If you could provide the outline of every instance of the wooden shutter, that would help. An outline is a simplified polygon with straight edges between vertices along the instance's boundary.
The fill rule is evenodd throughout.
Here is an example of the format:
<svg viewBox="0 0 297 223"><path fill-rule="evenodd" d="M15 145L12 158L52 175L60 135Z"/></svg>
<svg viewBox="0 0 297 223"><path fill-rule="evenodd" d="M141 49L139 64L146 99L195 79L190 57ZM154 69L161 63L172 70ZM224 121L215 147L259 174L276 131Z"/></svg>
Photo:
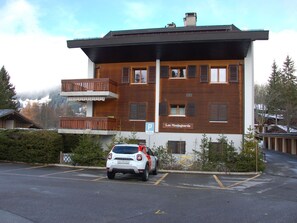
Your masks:
<svg viewBox="0 0 297 223"><path fill-rule="evenodd" d="M146 120L146 103L131 103L130 106L130 113L129 118L132 120Z"/></svg>
<svg viewBox="0 0 297 223"><path fill-rule="evenodd" d="M211 104L210 107L210 116L209 120L212 121L218 121L218 111L217 113L218 109L218 105L216 104Z"/></svg>
<svg viewBox="0 0 297 223"><path fill-rule="evenodd" d="M239 76L238 72L239 73L238 65L229 65L229 82L237 82L239 81L239 77L237 76Z"/></svg>
<svg viewBox="0 0 297 223"><path fill-rule="evenodd" d="M137 119L140 120L146 120L146 103L139 103L137 109L138 116Z"/></svg>
<svg viewBox="0 0 297 223"><path fill-rule="evenodd" d="M130 81L129 75L130 69L128 67L124 67L122 70L122 83L129 83Z"/></svg>
<svg viewBox="0 0 297 223"><path fill-rule="evenodd" d="M227 121L227 105L225 104L211 104L210 107L210 116L209 120L212 121Z"/></svg>
<svg viewBox="0 0 297 223"><path fill-rule="evenodd" d="M131 103L130 106L130 112L129 119L136 120L137 120L137 103Z"/></svg>
<svg viewBox="0 0 297 223"><path fill-rule="evenodd" d="M217 121L227 121L227 105L225 104L220 104L218 107L218 116L219 120Z"/></svg>
<svg viewBox="0 0 297 223"><path fill-rule="evenodd" d="M177 154L185 154L186 142L184 141L168 141L168 150L170 153Z"/></svg>
<svg viewBox="0 0 297 223"><path fill-rule="evenodd" d="M162 116L167 116L168 114L168 107L167 102L161 102L159 105L159 115Z"/></svg>
<svg viewBox="0 0 297 223"><path fill-rule="evenodd" d="M168 152L171 153L176 153L176 149L177 145L176 141L168 141Z"/></svg>
<svg viewBox="0 0 297 223"><path fill-rule="evenodd" d="M160 78L169 78L169 66L161 66L160 71Z"/></svg>
<svg viewBox="0 0 297 223"><path fill-rule="evenodd" d="M148 79L148 83L155 83L156 81L156 67L154 66L150 66L148 70L148 75L149 75Z"/></svg>
<svg viewBox="0 0 297 223"><path fill-rule="evenodd" d="M200 68L200 82L202 82L207 83L208 81L209 66L207 65L201 65Z"/></svg>
<svg viewBox="0 0 297 223"><path fill-rule="evenodd" d="M188 68L188 75L187 73L188 78L195 78L196 76L196 66L194 65L189 65Z"/></svg>
<svg viewBox="0 0 297 223"><path fill-rule="evenodd" d="M188 103L186 109L186 115L189 116L195 116L195 103Z"/></svg>

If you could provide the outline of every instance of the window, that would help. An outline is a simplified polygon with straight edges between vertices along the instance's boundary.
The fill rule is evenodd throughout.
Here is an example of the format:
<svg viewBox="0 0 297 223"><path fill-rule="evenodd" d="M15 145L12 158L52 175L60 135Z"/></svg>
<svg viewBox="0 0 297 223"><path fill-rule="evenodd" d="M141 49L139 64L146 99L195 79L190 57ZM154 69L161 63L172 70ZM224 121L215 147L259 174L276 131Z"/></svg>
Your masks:
<svg viewBox="0 0 297 223"><path fill-rule="evenodd" d="M171 68L171 78L185 78L186 76L186 68L184 67L179 67L177 68Z"/></svg>
<svg viewBox="0 0 297 223"><path fill-rule="evenodd" d="M130 120L146 120L146 103L131 103L130 106L130 112L129 116Z"/></svg>
<svg viewBox="0 0 297 223"><path fill-rule="evenodd" d="M228 105L220 103L222 104L217 103L219 104L211 104L210 107L210 114L209 121L212 122L227 122L227 106Z"/></svg>
<svg viewBox="0 0 297 223"><path fill-rule="evenodd" d="M211 68L211 83L226 83L227 81L227 75L226 68Z"/></svg>
<svg viewBox="0 0 297 223"><path fill-rule="evenodd" d="M173 116L185 116L185 105L178 105L174 104L176 105L170 105L170 115Z"/></svg>
<svg viewBox="0 0 297 223"><path fill-rule="evenodd" d="M178 154L185 154L185 145L186 145L185 141L168 141L168 151L169 153Z"/></svg>
<svg viewBox="0 0 297 223"><path fill-rule="evenodd" d="M138 69L133 69L133 78L132 76L133 83L147 83L147 70L142 68L141 69L137 68Z"/></svg>

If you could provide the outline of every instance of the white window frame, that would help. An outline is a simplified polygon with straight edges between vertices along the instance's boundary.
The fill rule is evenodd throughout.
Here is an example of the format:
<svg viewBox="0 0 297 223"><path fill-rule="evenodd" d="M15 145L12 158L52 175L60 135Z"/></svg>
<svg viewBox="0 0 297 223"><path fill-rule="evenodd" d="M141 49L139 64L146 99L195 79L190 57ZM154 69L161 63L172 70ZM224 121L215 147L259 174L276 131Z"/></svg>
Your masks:
<svg viewBox="0 0 297 223"><path fill-rule="evenodd" d="M170 70L170 79L185 79L187 75L187 68L185 67L171 67ZM182 70L184 75L182 77L181 74L181 70ZM175 75L172 74L176 73L175 74Z"/></svg>
<svg viewBox="0 0 297 223"><path fill-rule="evenodd" d="M222 84L226 84L227 82L227 68L225 67L213 67L211 68L210 77L210 83Z"/></svg>
<svg viewBox="0 0 297 223"><path fill-rule="evenodd" d="M148 71L147 68L133 68L132 71L132 84L147 84L148 80L147 79L148 75ZM135 76L139 75L138 76L138 77Z"/></svg>

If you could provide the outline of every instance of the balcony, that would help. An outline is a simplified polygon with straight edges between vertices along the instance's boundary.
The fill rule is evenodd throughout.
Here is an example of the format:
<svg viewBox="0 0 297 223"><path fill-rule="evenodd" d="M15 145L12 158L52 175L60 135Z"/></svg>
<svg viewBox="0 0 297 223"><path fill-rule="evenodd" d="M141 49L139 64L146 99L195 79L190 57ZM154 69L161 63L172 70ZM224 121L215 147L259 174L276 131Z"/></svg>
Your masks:
<svg viewBox="0 0 297 223"><path fill-rule="evenodd" d="M60 127L58 131L59 133L80 134L88 134L107 135L116 135L117 123L115 118L105 117L61 117L60 120Z"/></svg>
<svg viewBox="0 0 297 223"><path fill-rule="evenodd" d="M115 81L111 80L108 78L101 78L97 79L84 79L66 80L62 80L62 83L61 96L67 96L69 101L105 101L106 98L114 99L118 98L117 89L117 84Z"/></svg>

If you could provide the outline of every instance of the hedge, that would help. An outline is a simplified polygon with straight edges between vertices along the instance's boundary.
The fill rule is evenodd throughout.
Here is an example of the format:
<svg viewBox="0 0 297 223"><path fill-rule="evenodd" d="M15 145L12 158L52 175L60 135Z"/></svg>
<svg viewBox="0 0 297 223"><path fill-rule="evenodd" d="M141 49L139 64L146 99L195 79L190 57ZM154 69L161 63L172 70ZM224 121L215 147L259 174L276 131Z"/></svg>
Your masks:
<svg viewBox="0 0 297 223"><path fill-rule="evenodd" d="M26 130L13 129L9 130L0 130L0 160L15 161L25 162L30 163L59 163L59 155L60 151L63 151L63 137L55 131L43 130Z"/></svg>

